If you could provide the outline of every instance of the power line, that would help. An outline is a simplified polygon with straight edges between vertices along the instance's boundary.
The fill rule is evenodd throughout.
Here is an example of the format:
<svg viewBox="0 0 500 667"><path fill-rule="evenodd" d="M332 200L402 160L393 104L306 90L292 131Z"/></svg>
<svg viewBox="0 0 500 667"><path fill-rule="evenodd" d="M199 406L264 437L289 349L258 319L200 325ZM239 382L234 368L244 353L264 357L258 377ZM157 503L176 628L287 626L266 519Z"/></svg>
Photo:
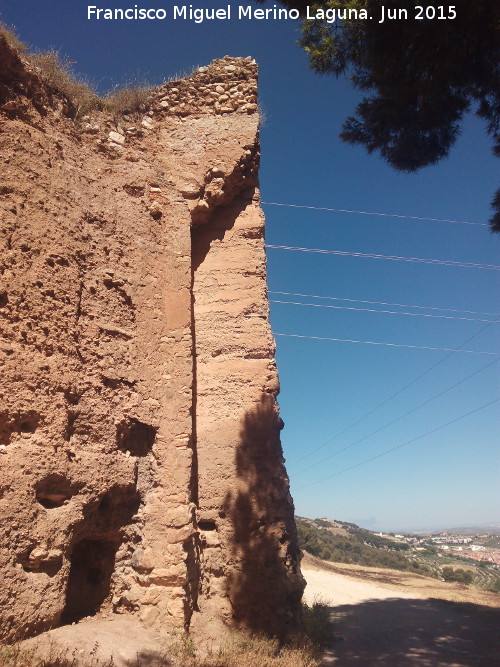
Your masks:
<svg viewBox="0 0 500 667"><path fill-rule="evenodd" d="M404 219L426 221L441 222L461 224L476 226L489 226L485 223L482 223L449 219L442 219L427 217L392 214L376 212L371 212L354 210L340 209L328 207L319 207L304 205L289 204L273 202L266 202L262 201L261 204L265 205L303 209L344 213L357 214Z"/></svg>
<svg viewBox="0 0 500 667"><path fill-rule="evenodd" d="M294 462L292 461L293 466L312 455L334 440L342 435L353 427L357 425L373 414L419 380L431 372L449 358L456 352L460 351L465 345L478 336L490 327L492 323L492 321L481 328L475 333L469 337L457 348L445 355L431 366L402 387L394 392L368 412L363 415L320 445Z"/></svg>
<svg viewBox="0 0 500 667"><path fill-rule="evenodd" d="M499 361L499 359L496 359L476 370L461 380L450 386L408 411L393 420L364 436L358 440L326 457L320 461L313 464L299 471L296 475L300 475L317 466L322 464L340 454L350 449L397 422L445 394L471 378Z"/></svg>
<svg viewBox="0 0 500 667"><path fill-rule="evenodd" d="M352 302L357 303L363 303L379 305L403 307L419 309L434 310L450 312L455 312L488 316L498 316L500 313L494 313L468 310L426 306L386 302L380 302L376 301L326 296L315 295L311 294L293 293L281 291L276 291L268 290L268 294L275 294L328 300Z"/></svg>
<svg viewBox="0 0 500 667"><path fill-rule="evenodd" d="M353 343L373 345L405 348L444 351L457 352L475 354L492 355L499 356L499 353L493 352L484 352L460 349L439 347L427 346L421 346L406 344L401 344L373 341L367 341L352 339L344 339L329 337L310 336L304 335L280 333L278 332L273 332L273 336L289 337L302 339L321 340L349 343ZM493 323L494 321L489 322Z"/></svg>
<svg viewBox="0 0 500 667"><path fill-rule="evenodd" d="M454 419L427 432L396 446L378 454L368 459L363 460L359 463L344 469L333 474L300 487L296 490L301 490L308 487L327 480L366 464L410 444L436 432L473 414L492 405L500 400L500 397L490 402Z"/></svg>
<svg viewBox="0 0 500 667"><path fill-rule="evenodd" d="M453 266L461 268L474 268L481 269L500 270L500 266L489 264L483 264L468 262L463 262L452 260L445 260L425 258L394 256L371 253L365 253L324 249L318 249L270 244L265 244L265 248L325 254L341 256L346 256L408 262L417 263L423 263L447 266Z"/></svg>
<svg viewBox="0 0 500 667"><path fill-rule="evenodd" d="M392 311L379 309L359 308L344 306L338 306L322 304L304 303L279 300L268 300L272 303L286 304L290 305L332 309L374 313L392 314L396 315L413 316L454 320L459 320L477 322L495 322L494 320L473 318L465 317L419 313L415 313L400 311Z"/></svg>

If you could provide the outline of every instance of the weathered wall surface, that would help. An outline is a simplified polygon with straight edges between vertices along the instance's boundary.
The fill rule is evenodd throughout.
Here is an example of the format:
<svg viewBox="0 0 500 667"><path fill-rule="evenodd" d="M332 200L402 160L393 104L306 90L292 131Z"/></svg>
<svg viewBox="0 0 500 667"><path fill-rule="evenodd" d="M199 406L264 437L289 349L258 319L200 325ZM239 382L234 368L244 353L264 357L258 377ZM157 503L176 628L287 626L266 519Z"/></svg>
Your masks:
<svg viewBox="0 0 500 667"><path fill-rule="evenodd" d="M101 114L78 125L66 117L65 104L41 85L35 73L0 39L0 215L0 365L0 564L3 580L0 589L0 631L4 641L24 637L106 610L134 614L151 627L170 625L216 634L224 624L284 632L296 617L302 589L291 500L279 442L280 422L275 402L278 386L265 285L264 222L258 201L258 130L256 66L250 59L222 59L184 79L161 86L144 118L115 121Z"/></svg>

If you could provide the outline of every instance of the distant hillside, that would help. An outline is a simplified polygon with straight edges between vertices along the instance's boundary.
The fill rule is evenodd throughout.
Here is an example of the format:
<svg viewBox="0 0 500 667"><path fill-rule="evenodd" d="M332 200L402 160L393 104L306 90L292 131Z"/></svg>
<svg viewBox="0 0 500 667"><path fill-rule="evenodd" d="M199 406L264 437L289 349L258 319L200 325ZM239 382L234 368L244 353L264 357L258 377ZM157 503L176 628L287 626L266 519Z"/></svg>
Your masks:
<svg viewBox="0 0 500 667"><path fill-rule="evenodd" d="M419 563L411 561L402 554L410 549L407 544L379 536L372 532L361 528L355 524L327 519L311 519L296 517L297 528L300 547L309 553L322 559L335 562L368 565L403 570L408 570L422 574L432 575L430 571Z"/></svg>
<svg viewBox="0 0 500 667"><path fill-rule="evenodd" d="M310 519L296 516L298 538L301 549L323 560L334 562L389 568L402 571L407 571L443 580L475 585L487 590L500 592L500 573L498 569L485 563L479 563L454 556L448 552L444 552L431 543L421 543L416 547L400 539L388 536L382 536L351 523L327 519Z"/></svg>

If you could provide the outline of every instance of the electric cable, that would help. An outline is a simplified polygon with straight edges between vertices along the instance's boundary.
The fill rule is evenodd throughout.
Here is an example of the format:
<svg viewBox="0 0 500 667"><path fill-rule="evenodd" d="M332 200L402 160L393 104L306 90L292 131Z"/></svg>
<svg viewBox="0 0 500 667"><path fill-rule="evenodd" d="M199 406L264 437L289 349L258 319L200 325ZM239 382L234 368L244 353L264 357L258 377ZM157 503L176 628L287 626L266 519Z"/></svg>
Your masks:
<svg viewBox="0 0 500 667"><path fill-rule="evenodd" d="M273 332L274 336L286 337L302 339L316 340L320 340L336 342L350 343L392 347L399 348L419 349L426 350L445 351L467 353L472 354L500 356L500 353L485 351L478 351L462 349L428 346L424 346L376 341L371 341L352 339L346 339L331 337L326 337L302 335L277 332ZM488 322L492 325L495 321Z"/></svg>
<svg viewBox="0 0 500 667"><path fill-rule="evenodd" d="M459 268L471 268L493 270L500 270L500 266L491 264L485 264L469 262L464 262L452 260L446 260L427 258L409 257L386 255L374 253L363 253L359 252L309 248L270 244L265 244L265 248L294 251L353 257L364 258L378 259L416 263L422 263L445 266L451 266Z"/></svg>
<svg viewBox="0 0 500 667"><path fill-rule="evenodd" d="M376 412L381 408L418 381L443 363L455 353L459 351L466 345L485 331L492 325L491 321L468 338L457 348L445 355L440 359L405 385L394 392L372 409L351 423L342 430L331 437L322 444L291 463L291 465L295 465L307 458L326 446L352 428L357 425Z"/></svg>
<svg viewBox="0 0 500 667"><path fill-rule="evenodd" d="M358 308L347 306L340 306L321 304L306 303L269 299L270 303L287 304L297 306L304 306L330 309L356 311L360 312L377 313L407 316L421 317L442 319L478 322L495 322L495 320L474 318L455 316L419 313L415 313L400 311L393 311L381 309Z"/></svg>
<svg viewBox="0 0 500 667"><path fill-rule="evenodd" d="M476 226L488 226L488 223L483 223L450 219L444 219L428 217L415 216L383 213L379 212L373 212L354 210L340 209L328 207L319 207L307 205L288 204L282 203L261 201L261 204L271 206L295 208L313 210L344 213L356 214L404 219L439 222L452 223Z"/></svg>
<svg viewBox="0 0 500 667"><path fill-rule="evenodd" d="M496 359L476 370L461 380L441 391L425 401L391 421L368 434L351 444L335 452L321 460L299 471L296 475L300 475L317 466L322 464L340 454L354 447L374 435L398 422L402 419L411 414L450 391L471 378L499 361L499 359Z"/></svg>
<svg viewBox="0 0 500 667"><path fill-rule="evenodd" d="M366 464L415 442L444 428L465 418L500 401L500 396L492 401L481 406L467 413L445 423L427 432L378 454L368 459L366 459L354 465L332 474L323 478L299 487L297 491L322 482L354 469Z"/></svg>
<svg viewBox="0 0 500 667"><path fill-rule="evenodd" d="M382 302L370 300L366 300L346 298L327 296L323 296L311 294L295 293L280 291L268 290L268 294L274 294L326 300L343 301L357 303L364 303L368 304L389 306L441 311L463 313L487 316L492 316L496 317L500 315L500 313L495 313L452 308L435 307L391 302Z"/></svg>

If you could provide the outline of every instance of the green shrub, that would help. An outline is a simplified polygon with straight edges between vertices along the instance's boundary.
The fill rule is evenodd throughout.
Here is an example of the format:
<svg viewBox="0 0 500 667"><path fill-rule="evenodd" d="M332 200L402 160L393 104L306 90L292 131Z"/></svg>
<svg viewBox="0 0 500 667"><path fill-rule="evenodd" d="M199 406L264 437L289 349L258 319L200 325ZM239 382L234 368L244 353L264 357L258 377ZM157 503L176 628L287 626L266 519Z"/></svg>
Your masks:
<svg viewBox="0 0 500 667"><path fill-rule="evenodd" d="M444 580L450 582L455 582L467 584L471 583L473 579L472 573L466 570L459 568L454 569L450 566L446 566L442 568L441 573Z"/></svg>
<svg viewBox="0 0 500 667"><path fill-rule="evenodd" d="M496 593L500 593L500 579L497 579L497 580L490 584L487 589L490 592Z"/></svg>
<svg viewBox="0 0 500 667"><path fill-rule="evenodd" d="M335 562L392 568L400 570L411 570L413 566L408 559L399 553L400 548L399 544L372 534L351 524L347 527L348 535L336 535L327 527L323 527L325 522L321 520L320 528L316 519L314 524L296 517L299 546L313 555L322 559ZM408 545L404 545L406 551Z"/></svg>
<svg viewBox="0 0 500 667"><path fill-rule="evenodd" d="M319 654L322 654L325 649L332 644L335 638L334 631L334 624L331 617L331 609L325 604L319 601L310 606L303 604L303 617L301 634L309 640L318 648Z"/></svg>

